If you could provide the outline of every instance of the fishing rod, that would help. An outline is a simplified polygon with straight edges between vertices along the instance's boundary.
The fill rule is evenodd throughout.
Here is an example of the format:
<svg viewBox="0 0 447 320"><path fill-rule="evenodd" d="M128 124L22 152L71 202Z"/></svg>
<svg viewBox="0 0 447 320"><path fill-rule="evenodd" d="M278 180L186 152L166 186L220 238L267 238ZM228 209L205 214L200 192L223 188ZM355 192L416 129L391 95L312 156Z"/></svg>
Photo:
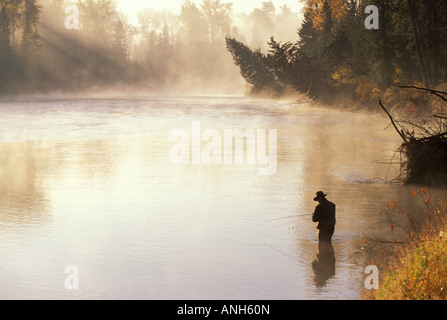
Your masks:
<svg viewBox="0 0 447 320"><path fill-rule="evenodd" d="M312 214L302 214L300 215L296 215L284 217L279 218L275 219L267 220L267 222L274 221L289 219L299 217L310 217L314 215Z"/></svg>

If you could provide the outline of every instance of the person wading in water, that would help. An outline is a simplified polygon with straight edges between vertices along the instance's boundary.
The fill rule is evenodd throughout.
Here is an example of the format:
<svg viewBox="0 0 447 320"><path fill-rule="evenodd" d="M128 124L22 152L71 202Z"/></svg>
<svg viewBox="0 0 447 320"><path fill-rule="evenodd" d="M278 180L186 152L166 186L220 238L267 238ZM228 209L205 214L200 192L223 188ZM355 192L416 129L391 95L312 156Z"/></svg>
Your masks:
<svg viewBox="0 0 447 320"><path fill-rule="evenodd" d="M314 200L320 202L316 207L312 217L312 222L318 222L317 228L319 231L318 238L319 242L327 243L331 243L331 240L334 233L336 221L336 205L326 199L327 194L322 191L318 191Z"/></svg>

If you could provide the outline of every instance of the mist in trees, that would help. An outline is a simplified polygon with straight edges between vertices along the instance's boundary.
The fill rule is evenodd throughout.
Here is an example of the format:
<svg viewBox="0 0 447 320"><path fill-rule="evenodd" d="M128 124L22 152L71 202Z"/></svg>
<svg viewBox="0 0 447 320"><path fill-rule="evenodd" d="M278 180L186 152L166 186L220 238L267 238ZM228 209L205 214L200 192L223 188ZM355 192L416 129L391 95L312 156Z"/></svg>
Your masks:
<svg viewBox="0 0 447 320"><path fill-rule="evenodd" d="M41 42L37 29L41 7L37 4L36 0L4 0L0 2L0 94L13 83L19 82L23 82L26 77L30 78L35 77L37 70L37 53L40 48ZM16 38L21 37L20 43Z"/></svg>
<svg viewBox="0 0 447 320"><path fill-rule="evenodd" d="M302 0L304 7L304 18L293 40L280 41L275 35L268 43L269 49L261 53L256 46L252 47L243 39L235 37L227 37L227 48L232 53L236 65L240 66L241 74L250 85L252 92L266 91L269 87L271 93L276 94L288 88L324 102L347 101L353 103L376 103L379 98L398 101L400 97L399 85L419 85L427 87L443 88L447 79L447 2L440 0L345 0ZM369 5L376 5L379 13L379 29L369 29L365 27L365 8ZM261 77L265 70L269 70L269 77Z"/></svg>
<svg viewBox="0 0 447 320"><path fill-rule="evenodd" d="M150 93L175 91L184 93L229 92L239 92L245 85L226 47L225 37L229 36L241 38L250 45L264 51L268 49L267 41L275 33L286 39L294 35L300 20L299 13L294 13L287 7L276 8L272 2L264 2L260 8L254 8L251 13L235 13L231 2L216 0L185 0L179 3L179 13L157 11L143 7L138 14L138 21L132 24L124 14L120 12L114 0L0 0L0 94L18 94L60 92L100 92L104 90ZM65 10L69 5L75 5L79 11L79 28L67 29L64 24L68 14Z"/></svg>

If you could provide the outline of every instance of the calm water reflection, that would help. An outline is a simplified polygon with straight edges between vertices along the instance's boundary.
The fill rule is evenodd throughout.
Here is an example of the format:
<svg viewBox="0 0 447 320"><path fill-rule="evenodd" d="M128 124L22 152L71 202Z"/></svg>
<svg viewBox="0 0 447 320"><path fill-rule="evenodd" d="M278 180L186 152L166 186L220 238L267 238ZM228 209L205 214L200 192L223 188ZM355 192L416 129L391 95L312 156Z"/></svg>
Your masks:
<svg viewBox="0 0 447 320"><path fill-rule="evenodd" d="M95 100L0 101L0 298L127 299L358 299L364 275L362 261L354 255L364 234L382 226L377 214L388 200L409 201L410 195L404 187L373 183L375 178L394 178L390 167L376 162L391 157L399 141L392 132L383 130L388 124L386 120L369 116L330 112L298 105L236 97L192 97L182 98ZM176 128L190 130L192 121L200 121L203 128L213 128L222 132L226 128L278 129L278 169L274 176L258 176L258 165L172 165L169 160L169 133ZM312 212L315 206L313 196L316 190L325 190L338 207L337 226L331 248L318 248L315 226L304 214ZM65 268L74 264L79 270L79 290L65 290Z"/></svg>
<svg viewBox="0 0 447 320"><path fill-rule="evenodd" d="M335 265L336 261L334 248L332 244L327 244L319 242L318 247L318 252L316 258L312 263L312 267L315 274L314 276L314 280L316 287L320 288L325 286L328 280L336 275L335 269Z"/></svg>

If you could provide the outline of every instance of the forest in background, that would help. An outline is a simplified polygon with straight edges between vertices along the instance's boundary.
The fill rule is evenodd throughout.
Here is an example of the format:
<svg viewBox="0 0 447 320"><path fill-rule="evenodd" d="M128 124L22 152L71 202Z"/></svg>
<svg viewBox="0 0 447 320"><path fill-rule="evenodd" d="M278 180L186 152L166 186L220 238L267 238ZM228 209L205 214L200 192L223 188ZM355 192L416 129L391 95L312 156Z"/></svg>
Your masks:
<svg viewBox="0 0 447 320"><path fill-rule="evenodd" d="M295 38L301 15L286 6L276 7L272 1L265 1L260 8L255 8L249 13L234 13L232 4L214 0L182 1L179 15L169 12L158 12L149 8L139 11L137 24L131 24L126 16L118 10L116 2L112 0L0 0L0 94L16 94L98 92L102 91L156 93L161 91L190 93L227 93L244 88L244 83L225 45L225 36L235 37L249 45L266 51L269 37L275 35L286 41ZM68 15L64 9L73 3L79 10L80 29L66 29L65 22Z"/></svg>
<svg viewBox="0 0 447 320"><path fill-rule="evenodd" d="M270 38L268 52L266 53L251 47L236 37L226 36L227 46L246 81L250 84L252 92L280 95L292 90L328 104L341 104L357 107L372 106L377 109L377 101L381 99L394 107L400 104L405 111L415 111L423 109L429 103L442 112L443 105L422 92L399 88L411 85L442 90L446 88L447 72L447 2L440 0L302 0L304 7L304 19L301 24L295 41L280 41L275 37ZM368 15L364 9L369 5L376 5L379 13L379 29L369 29L364 26Z"/></svg>
<svg viewBox="0 0 447 320"><path fill-rule="evenodd" d="M423 110L428 103L444 113L442 102L419 91L401 89L399 86L413 85L447 91L447 2L440 0L296 0L303 5L303 12L294 12L287 6L276 7L273 1L266 1L249 13L235 13L231 2L216 0L185 0L179 4L179 13L158 12L150 8L142 8L138 15L138 22L133 24L118 9L115 0L0 0L0 94L70 93L91 92L118 92L147 94L165 92L201 94L241 92L245 85L248 93L280 97L295 93L302 94L326 104L339 104L352 107L376 106L380 98L390 107L401 106L406 111ZM79 9L80 29L65 29L66 7L74 3ZM367 29L365 7L371 4L379 9L379 30Z"/></svg>

